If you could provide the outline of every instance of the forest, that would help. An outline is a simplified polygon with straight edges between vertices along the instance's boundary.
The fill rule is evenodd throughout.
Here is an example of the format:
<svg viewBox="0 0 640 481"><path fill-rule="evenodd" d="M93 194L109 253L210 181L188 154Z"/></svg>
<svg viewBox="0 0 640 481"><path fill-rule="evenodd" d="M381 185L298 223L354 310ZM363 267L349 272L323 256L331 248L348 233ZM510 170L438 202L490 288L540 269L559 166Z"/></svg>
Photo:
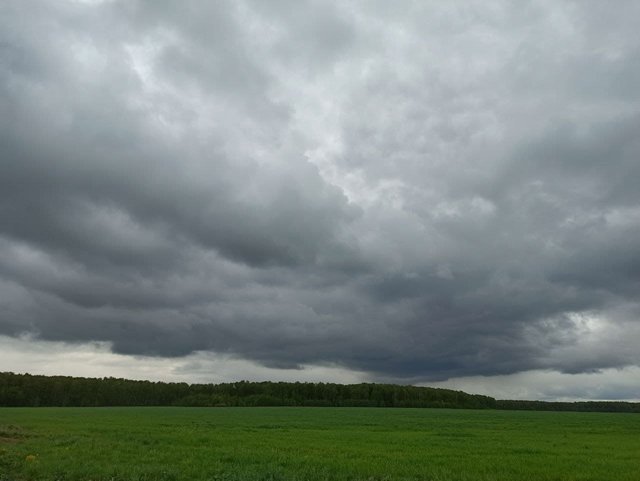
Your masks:
<svg viewBox="0 0 640 481"><path fill-rule="evenodd" d="M111 378L91 378L21 374L0 371L0 406L7 407L69 406L80 407L121 406L183 406L187 407L266 406L368 407L443 408L559 411L640 412L640 403L600 401L582 402L557 402L506 400L497 400L492 397L445 389L404 385L364 383L347 385L330 383L272 382L251 382L245 381L217 384L196 384L157 382Z"/></svg>

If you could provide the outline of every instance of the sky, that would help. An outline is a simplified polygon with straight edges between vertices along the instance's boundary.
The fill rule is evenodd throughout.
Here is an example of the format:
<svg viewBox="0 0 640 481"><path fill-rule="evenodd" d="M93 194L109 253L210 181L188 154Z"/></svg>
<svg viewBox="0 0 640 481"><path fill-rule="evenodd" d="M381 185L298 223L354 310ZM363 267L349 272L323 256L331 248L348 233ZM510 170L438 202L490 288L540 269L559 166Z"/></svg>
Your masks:
<svg viewBox="0 0 640 481"><path fill-rule="evenodd" d="M377 1L235 0L231 1L5 0L0 9L0 371L195 382L223 382L237 379L342 382L387 382L455 388L507 399L640 399L640 37L637 33L640 4L634 1Z"/></svg>

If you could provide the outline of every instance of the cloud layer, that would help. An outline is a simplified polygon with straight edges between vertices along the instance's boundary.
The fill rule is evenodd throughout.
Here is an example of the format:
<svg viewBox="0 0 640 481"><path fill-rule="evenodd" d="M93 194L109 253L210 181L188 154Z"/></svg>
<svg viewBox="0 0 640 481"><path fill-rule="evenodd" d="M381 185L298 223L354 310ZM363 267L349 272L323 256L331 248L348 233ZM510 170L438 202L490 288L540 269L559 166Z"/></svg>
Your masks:
<svg viewBox="0 0 640 481"><path fill-rule="evenodd" d="M476 375L504 375L533 370L585 373L640 364L640 188L640 44L635 25L640 9L637 3L535 2L527 7L506 2L234 2L9 2L0 5L0 335L69 342L105 342L116 353L172 358L203 350L282 369L311 365L340 366L382 380L421 382Z"/></svg>

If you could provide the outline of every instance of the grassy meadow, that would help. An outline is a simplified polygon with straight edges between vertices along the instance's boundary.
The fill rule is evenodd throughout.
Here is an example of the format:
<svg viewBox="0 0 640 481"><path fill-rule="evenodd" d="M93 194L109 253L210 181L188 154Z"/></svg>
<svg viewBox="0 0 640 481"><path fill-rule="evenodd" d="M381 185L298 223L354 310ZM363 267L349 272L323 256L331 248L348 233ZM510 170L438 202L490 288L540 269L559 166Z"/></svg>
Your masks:
<svg viewBox="0 0 640 481"><path fill-rule="evenodd" d="M340 408L0 408L0 481L42 480L138 480L239 480L247 481L306 480L522 480L598 480L635 481L640 479L640 414L425 409Z"/></svg>

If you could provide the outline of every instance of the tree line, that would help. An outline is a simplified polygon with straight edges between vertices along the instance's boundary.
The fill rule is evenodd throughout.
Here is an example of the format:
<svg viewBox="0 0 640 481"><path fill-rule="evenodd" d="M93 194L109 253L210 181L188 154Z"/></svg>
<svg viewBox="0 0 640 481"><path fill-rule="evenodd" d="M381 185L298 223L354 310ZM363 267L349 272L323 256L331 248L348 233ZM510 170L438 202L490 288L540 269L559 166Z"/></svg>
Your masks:
<svg viewBox="0 0 640 481"><path fill-rule="evenodd" d="M196 384L141 381L112 378L88 378L61 376L47 376L1 372L0 377L0 406L75 406L79 407L118 406L183 406L206 407L245 406L312 406L335 407L396 407L531 410L578 411L640 412L640 403L612 402L554 402L497 400L492 397L445 389L402 385L364 383L347 385L330 383L273 382L251 382L245 381L217 384Z"/></svg>

